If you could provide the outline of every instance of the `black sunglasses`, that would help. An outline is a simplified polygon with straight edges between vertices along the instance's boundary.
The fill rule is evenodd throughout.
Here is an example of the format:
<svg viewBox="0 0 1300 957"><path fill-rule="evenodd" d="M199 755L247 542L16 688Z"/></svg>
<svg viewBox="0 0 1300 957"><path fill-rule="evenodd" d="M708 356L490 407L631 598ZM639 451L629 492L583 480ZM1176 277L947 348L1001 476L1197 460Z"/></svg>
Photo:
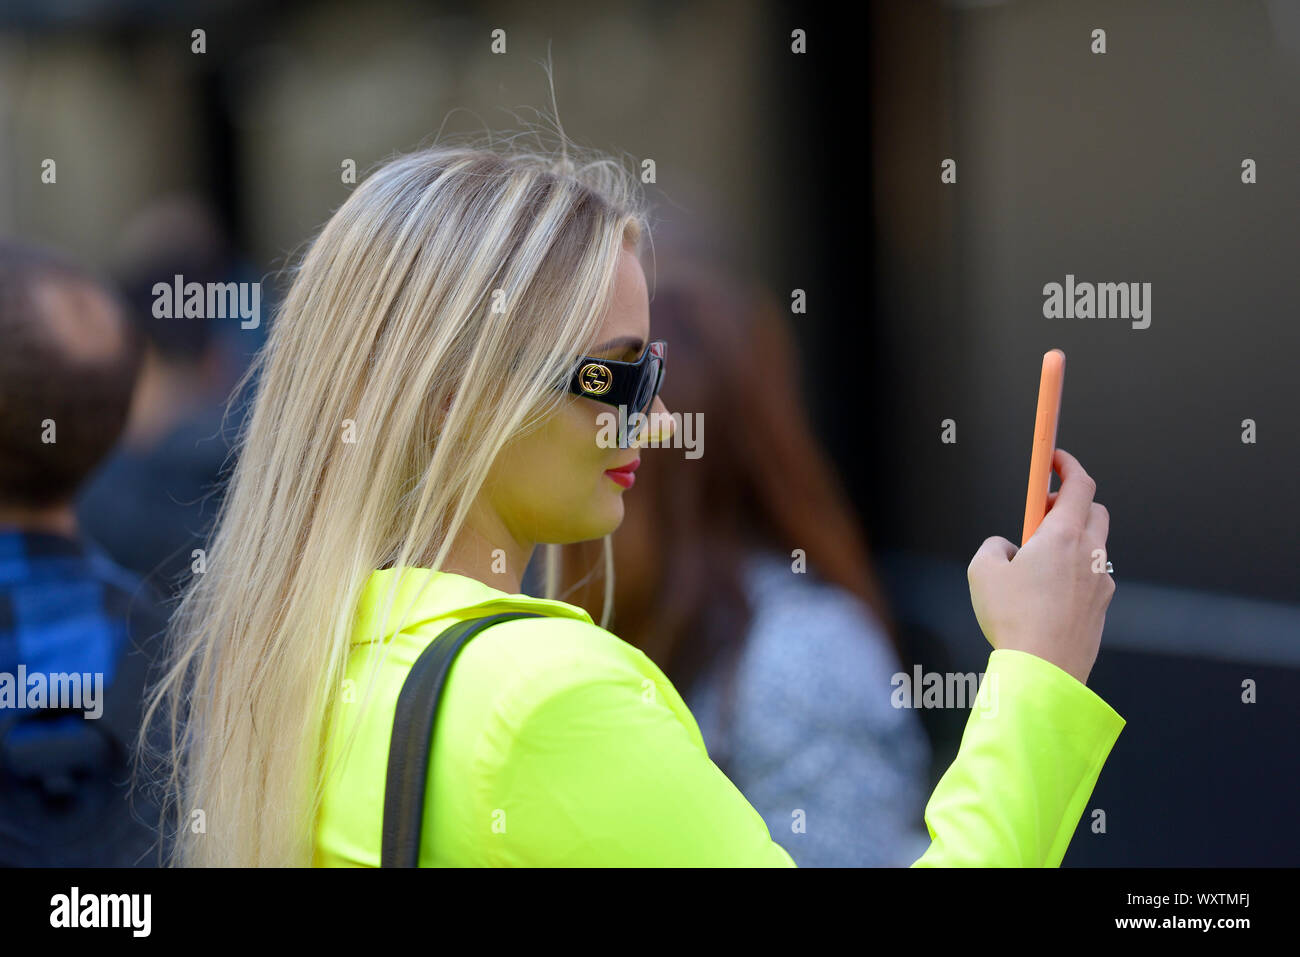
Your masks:
<svg viewBox="0 0 1300 957"><path fill-rule="evenodd" d="M662 387L666 357L666 340L652 340L640 358L633 362L627 362L583 356L578 359L570 379L568 390L572 394L588 398L617 407L627 415L620 414L620 444L626 448L627 441L626 432L627 418L636 413L645 413Z"/></svg>

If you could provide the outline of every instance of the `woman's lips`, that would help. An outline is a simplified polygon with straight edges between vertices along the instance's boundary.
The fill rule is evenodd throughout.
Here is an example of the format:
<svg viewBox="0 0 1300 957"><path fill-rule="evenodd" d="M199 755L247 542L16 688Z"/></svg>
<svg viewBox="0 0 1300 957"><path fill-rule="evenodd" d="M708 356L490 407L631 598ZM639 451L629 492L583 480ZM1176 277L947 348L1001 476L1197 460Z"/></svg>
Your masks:
<svg viewBox="0 0 1300 957"><path fill-rule="evenodd" d="M614 469L605 470L605 474L618 484L624 488L631 488L635 481L635 475L633 474L640 464L639 458L627 464Z"/></svg>

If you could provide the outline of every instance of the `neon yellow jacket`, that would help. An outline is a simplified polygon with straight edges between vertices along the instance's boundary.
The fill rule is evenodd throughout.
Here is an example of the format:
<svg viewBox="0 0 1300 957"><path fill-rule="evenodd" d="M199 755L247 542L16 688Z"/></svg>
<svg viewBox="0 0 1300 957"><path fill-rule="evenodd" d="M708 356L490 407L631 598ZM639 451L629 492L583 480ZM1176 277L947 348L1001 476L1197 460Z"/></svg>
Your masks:
<svg viewBox="0 0 1300 957"><path fill-rule="evenodd" d="M408 623L388 644L369 704L365 704L367 654L396 570L377 571L369 578L359 604L348 676L325 741L326 788L314 835L315 866L379 866L388 750L398 692L411 666L431 640L459 620L513 610L540 612L550 617L500 622L469 641L456 659L445 687L434 733L420 860L422 866L795 866L756 811L709 757L696 722L666 676L643 653L596 625L585 610L562 602L506 593L462 575L408 568L388 621ZM1124 720L1091 690L1058 667L1025 652L993 651L956 758L933 792L924 814L932 845L914 866L1058 866ZM346 737L355 730L358 736L345 755Z"/></svg>

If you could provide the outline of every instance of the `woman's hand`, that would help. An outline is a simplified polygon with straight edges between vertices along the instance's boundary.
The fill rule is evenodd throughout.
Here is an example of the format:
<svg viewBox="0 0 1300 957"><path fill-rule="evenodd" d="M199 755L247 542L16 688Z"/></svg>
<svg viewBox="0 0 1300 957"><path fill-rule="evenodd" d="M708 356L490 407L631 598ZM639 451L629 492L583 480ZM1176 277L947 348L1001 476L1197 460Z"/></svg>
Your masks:
<svg viewBox="0 0 1300 957"><path fill-rule="evenodd" d="M1001 536L986 539L967 568L974 613L986 638L994 648L1028 652L1051 662L1085 683L1097 656L1106 611L1115 590L1112 576L1104 571L1109 518L1106 508L1093 500L1097 485L1074 457L1058 448L1054 451L1052 468L1061 478L1061 488L1048 499L1049 511L1038 529L1021 549ZM1099 548L1102 552L1099 562L1093 555Z"/></svg>

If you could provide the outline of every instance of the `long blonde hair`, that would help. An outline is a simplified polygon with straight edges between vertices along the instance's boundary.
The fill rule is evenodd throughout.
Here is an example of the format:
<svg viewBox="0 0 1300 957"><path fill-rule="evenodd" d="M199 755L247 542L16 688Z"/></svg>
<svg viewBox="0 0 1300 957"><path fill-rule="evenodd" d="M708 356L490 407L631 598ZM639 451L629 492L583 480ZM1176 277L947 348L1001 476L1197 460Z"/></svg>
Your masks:
<svg viewBox="0 0 1300 957"><path fill-rule="evenodd" d="M202 574L196 574L172 620L166 673L150 695L139 748L160 716L167 733L164 797L176 827L170 863L188 866L309 865L314 823L320 805L322 738L343 680L361 587L377 567L440 567L499 450L571 398L559 387L600 326L622 245L638 248L649 227L639 183L618 161L561 142L558 153L447 144L398 157L368 176L323 227L303 256L262 351L245 381L261 378Z"/></svg>

